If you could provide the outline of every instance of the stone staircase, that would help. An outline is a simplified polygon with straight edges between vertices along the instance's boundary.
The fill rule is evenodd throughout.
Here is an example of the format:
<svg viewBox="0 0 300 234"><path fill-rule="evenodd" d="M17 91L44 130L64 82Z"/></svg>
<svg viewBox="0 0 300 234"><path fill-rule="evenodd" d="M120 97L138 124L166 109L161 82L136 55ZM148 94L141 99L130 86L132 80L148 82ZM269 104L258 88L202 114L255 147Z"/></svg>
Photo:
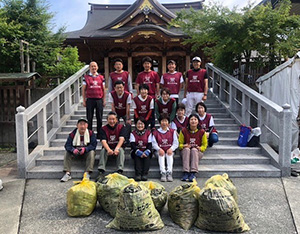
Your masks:
<svg viewBox="0 0 300 234"><path fill-rule="evenodd" d="M237 147L237 140L239 132L239 126L222 105L210 93L206 104L209 112L214 116L215 125L219 135L219 142L212 147L207 149L203 157L199 163L199 172L198 177L209 177L216 174L227 173L232 177L281 177L281 170L273 166L269 157L263 154L260 147L246 148ZM27 178L54 178L58 179L62 177L63 171L64 145L69 133L75 128L78 118L86 116L85 108L80 106L56 135L56 139L49 141L49 147L44 150L44 155L37 159L34 167L27 171ZM124 175L134 177L134 166L133 161L130 156L130 148L125 149L126 158L125 162ZM74 161L72 168L72 178L82 178L84 167L84 161ZM174 178L180 178L182 175L182 165L178 149L174 158L174 165L173 170ZM159 178L159 168L157 158L153 157L151 160L151 165L149 173L149 178ZM97 176L97 167L99 160L99 155L101 147L100 141L97 146L96 154L96 158L93 177ZM114 159L109 159L107 165L107 174L115 171L115 163ZM106 125L106 116L109 111L109 106L106 106L103 118ZM96 127L96 121L94 120L93 126Z"/></svg>

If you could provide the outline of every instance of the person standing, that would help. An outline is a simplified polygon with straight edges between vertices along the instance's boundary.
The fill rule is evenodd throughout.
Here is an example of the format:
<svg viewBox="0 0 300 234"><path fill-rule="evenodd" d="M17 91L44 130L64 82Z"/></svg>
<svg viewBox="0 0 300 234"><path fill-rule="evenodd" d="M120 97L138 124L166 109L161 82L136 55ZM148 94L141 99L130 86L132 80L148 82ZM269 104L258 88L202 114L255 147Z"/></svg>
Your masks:
<svg viewBox="0 0 300 234"><path fill-rule="evenodd" d="M170 90L170 97L175 99L176 100L176 104L178 105L179 95L180 90L183 88L184 80L181 72L177 72L176 69L176 62L173 60L169 60L167 64L168 70L168 72L162 75L160 82L161 86Z"/></svg>
<svg viewBox="0 0 300 234"><path fill-rule="evenodd" d="M186 115L189 116L197 103L208 100L207 99L208 87L208 76L206 70L207 69L201 69L201 58L199 57L194 57L192 60L193 69L187 71L186 86L185 84L184 98L186 98Z"/></svg>
<svg viewBox="0 0 300 234"><path fill-rule="evenodd" d="M116 81L120 80L124 82L124 87L125 91L130 92L132 95L133 91L132 84L132 79L130 74L128 71L124 71L123 68L123 60L119 58L118 58L114 60L114 65L115 71L110 73L108 84L108 92L112 92L115 86Z"/></svg>
<svg viewBox="0 0 300 234"><path fill-rule="evenodd" d="M97 137L99 140L100 136L99 134L102 126L103 107L104 107L106 103L105 98L106 98L106 94L104 78L102 75L98 74L98 67L97 63L93 61L89 64L90 70L89 74L84 76L82 88L83 106L86 107L86 111L88 123L88 129L91 130L93 129L93 123L94 111L96 108L97 130Z"/></svg>

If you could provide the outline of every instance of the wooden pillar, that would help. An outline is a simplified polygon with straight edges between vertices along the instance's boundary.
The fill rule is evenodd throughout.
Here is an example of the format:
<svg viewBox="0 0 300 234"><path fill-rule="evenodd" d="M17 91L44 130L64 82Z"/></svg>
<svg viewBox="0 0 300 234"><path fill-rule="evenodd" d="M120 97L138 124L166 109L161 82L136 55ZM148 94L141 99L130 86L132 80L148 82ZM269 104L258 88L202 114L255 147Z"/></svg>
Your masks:
<svg viewBox="0 0 300 234"><path fill-rule="evenodd" d="M186 62L185 67L185 71L188 71L190 68L190 55L186 55Z"/></svg>
<svg viewBox="0 0 300 234"><path fill-rule="evenodd" d="M105 57L104 60L104 68L105 82L106 87L108 87L109 72L109 57Z"/></svg>
<svg viewBox="0 0 300 234"><path fill-rule="evenodd" d="M166 66L167 61L166 60L166 56L164 56L166 55L162 56L162 74L166 73L166 69L167 71Z"/></svg>
<svg viewBox="0 0 300 234"><path fill-rule="evenodd" d="M133 82L133 75L132 70L133 72L132 65L132 57L130 56L128 56L128 71L130 74Z"/></svg>

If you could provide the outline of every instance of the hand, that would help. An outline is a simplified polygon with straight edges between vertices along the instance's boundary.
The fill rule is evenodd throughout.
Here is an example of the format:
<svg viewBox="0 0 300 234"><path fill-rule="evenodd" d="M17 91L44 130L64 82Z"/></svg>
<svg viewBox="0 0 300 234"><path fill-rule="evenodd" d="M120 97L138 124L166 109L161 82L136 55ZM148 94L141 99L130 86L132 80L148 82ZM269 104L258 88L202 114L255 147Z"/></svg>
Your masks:
<svg viewBox="0 0 300 234"><path fill-rule="evenodd" d="M84 154L86 150L84 146L82 149L81 147L80 154L81 155L83 155Z"/></svg>
<svg viewBox="0 0 300 234"><path fill-rule="evenodd" d="M84 100L82 104L84 108L85 106L86 108L86 101Z"/></svg>
<svg viewBox="0 0 300 234"><path fill-rule="evenodd" d="M172 149L170 147L167 151L167 155L172 155L173 153Z"/></svg>
<svg viewBox="0 0 300 234"><path fill-rule="evenodd" d="M207 99L207 95L204 95L202 98L203 101L206 101Z"/></svg>
<svg viewBox="0 0 300 234"><path fill-rule="evenodd" d="M129 119L126 121L126 125L127 124L131 125L132 123L131 119L127 118Z"/></svg>
<svg viewBox="0 0 300 234"><path fill-rule="evenodd" d="M164 149L163 151L160 147L159 152L159 156L164 156L165 154Z"/></svg>
<svg viewBox="0 0 300 234"><path fill-rule="evenodd" d="M189 148L190 150L191 146L189 144L185 144L184 143L183 148Z"/></svg>
<svg viewBox="0 0 300 234"><path fill-rule="evenodd" d="M113 155L114 154L114 150L113 152L110 148L107 152L108 155Z"/></svg>
<svg viewBox="0 0 300 234"><path fill-rule="evenodd" d="M78 155L79 154L79 150L78 149L74 149L73 152L74 155Z"/></svg>
<svg viewBox="0 0 300 234"><path fill-rule="evenodd" d="M141 157L142 158L147 158L147 156L144 152Z"/></svg>
<svg viewBox="0 0 300 234"><path fill-rule="evenodd" d="M197 147L198 151L199 151L203 153L203 151L202 151L200 146Z"/></svg>
<svg viewBox="0 0 300 234"><path fill-rule="evenodd" d="M103 107L107 106L106 105L106 101L107 100L103 99Z"/></svg>
<svg viewBox="0 0 300 234"><path fill-rule="evenodd" d="M115 148L114 152L113 152L115 156L118 156L119 152L119 148Z"/></svg>

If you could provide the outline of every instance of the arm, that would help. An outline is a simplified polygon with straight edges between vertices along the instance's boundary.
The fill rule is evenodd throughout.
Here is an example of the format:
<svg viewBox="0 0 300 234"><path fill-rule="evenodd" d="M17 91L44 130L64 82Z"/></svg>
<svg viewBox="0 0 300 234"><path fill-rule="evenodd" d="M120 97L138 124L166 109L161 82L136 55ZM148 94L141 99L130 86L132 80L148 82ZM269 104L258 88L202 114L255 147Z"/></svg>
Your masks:
<svg viewBox="0 0 300 234"><path fill-rule="evenodd" d="M105 107L106 103L106 91L105 84L103 81L103 107Z"/></svg>
<svg viewBox="0 0 300 234"><path fill-rule="evenodd" d="M132 95L133 92L132 79L130 74L128 74L128 90Z"/></svg>
<svg viewBox="0 0 300 234"><path fill-rule="evenodd" d="M86 107L86 85L82 85L82 92L83 106Z"/></svg>
<svg viewBox="0 0 300 234"><path fill-rule="evenodd" d="M203 134L202 138L202 142L200 147L199 147L201 152L204 152L206 150L208 143L207 139L206 134Z"/></svg>
<svg viewBox="0 0 300 234"><path fill-rule="evenodd" d="M95 152L97 144L97 140L95 135L93 132L90 138L90 143L86 148L85 146L86 150L85 148L86 152L88 152L94 150Z"/></svg>
<svg viewBox="0 0 300 234"><path fill-rule="evenodd" d="M170 149L174 152L178 147L179 145L178 139L176 131L174 131L173 134L173 143Z"/></svg>
<svg viewBox="0 0 300 234"><path fill-rule="evenodd" d="M131 101L132 103L131 99L131 95L129 94L127 99L126 110L126 120L127 118L126 122L129 124L131 124L130 111Z"/></svg>
<svg viewBox="0 0 300 234"><path fill-rule="evenodd" d="M75 149L73 146L73 140L70 135L69 135L65 144L65 148L68 152L72 153Z"/></svg>
<svg viewBox="0 0 300 234"><path fill-rule="evenodd" d="M186 98L187 91L188 87L188 76L186 79L184 90L184 98Z"/></svg>
<svg viewBox="0 0 300 234"><path fill-rule="evenodd" d="M104 147L107 152L108 155L112 155L113 153L112 149L110 148L106 140L102 140L101 142L103 147Z"/></svg>
<svg viewBox="0 0 300 234"><path fill-rule="evenodd" d="M176 111L177 105L175 100L172 106L172 112L170 114L170 121L171 123L174 119L176 115Z"/></svg>
<svg viewBox="0 0 300 234"><path fill-rule="evenodd" d="M119 150L122 146L125 140L125 138L121 136L119 137L119 141L114 151L114 154L117 156L119 154Z"/></svg>
<svg viewBox="0 0 300 234"><path fill-rule="evenodd" d="M112 90L112 81L111 76L109 76L108 83L108 92L110 93Z"/></svg>
<svg viewBox="0 0 300 234"><path fill-rule="evenodd" d="M208 79L204 79L204 95L202 99L203 101L207 100L208 86Z"/></svg>
<svg viewBox="0 0 300 234"><path fill-rule="evenodd" d="M157 83L156 84L156 96L159 97L160 96L159 92L160 90L160 86L159 82Z"/></svg>
<svg viewBox="0 0 300 234"><path fill-rule="evenodd" d="M184 147L185 141L184 136L181 130L179 134L179 140L178 138L179 144L179 150L182 150Z"/></svg>
<svg viewBox="0 0 300 234"><path fill-rule="evenodd" d="M158 108L158 105L156 101L155 102L155 106L154 111L155 109L155 114L157 121L159 119L160 115Z"/></svg>
<svg viewBox="0 0 300 234"><path fill-rule="evenodd" d="M145 119L147 122L149 120L152 114L152 110L153 112L152 108L148 113Z"/></svg>

